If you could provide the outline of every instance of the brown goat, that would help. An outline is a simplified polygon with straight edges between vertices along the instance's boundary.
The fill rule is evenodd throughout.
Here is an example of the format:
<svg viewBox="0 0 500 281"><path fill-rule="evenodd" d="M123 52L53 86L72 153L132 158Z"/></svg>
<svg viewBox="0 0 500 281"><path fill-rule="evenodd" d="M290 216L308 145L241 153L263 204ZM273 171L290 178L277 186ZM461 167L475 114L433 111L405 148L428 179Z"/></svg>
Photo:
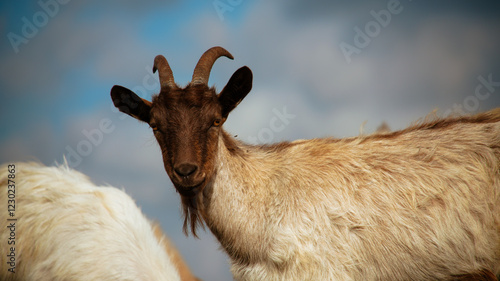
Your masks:
<svg viewBox="0 0 500 281"><path fill-rule="evenodd" d="M245 66L236 71L219 95L207 85L210 69L219 56L233 57L221 47L214 47L203 54L195 68L192 81L184 89L176 85L170 68L164 56L156 56L153 71L159 70L161 92L149 103L124 87L114 86L111 91L112 100L119 110L149 124L161 148L165 169L181 197L185 214L184 231L189 224L194 235L198 224L206 223L231 258L233 275L238 280L492 280L500 273L500 109L472 116L427 120L403 130L343 139L324 138L257 146L245 144L233 138L221 128L228 115L251 90L252 72Z"/></svg>

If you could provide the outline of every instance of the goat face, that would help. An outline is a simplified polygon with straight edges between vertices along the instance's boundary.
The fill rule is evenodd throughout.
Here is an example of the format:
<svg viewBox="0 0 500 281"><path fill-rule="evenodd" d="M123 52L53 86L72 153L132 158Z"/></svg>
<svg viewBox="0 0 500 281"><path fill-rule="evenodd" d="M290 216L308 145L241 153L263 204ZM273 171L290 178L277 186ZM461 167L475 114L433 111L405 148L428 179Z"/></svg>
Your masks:
<svg viewBox="0 0 500 281"><path fill-rule="evenodd" d="M152 129L161 149L165 169L177 190L182 196L190 198L200 192L210 180L215 170L215 157L221 132L221 127L230 112L250 91L252 83L252 71L247 67L242 67L235 72L220 94L216 93L214 89L207 86L210 69L217 58L221 56L233 57L221 47L215 47L208 50L200 59L195 69L191 83L184 88L178 87L174 82L171 69L163 56L156 56L153 71L159 70L161 88L161 92L152 98L152 102L141 99L129 89L119 86L114 86L111 91L111 95L114 105L121 111L137 119L148 123Z"/></svg>
<svg viewBox="0 0 500 281"><path fill-rule="evenodd" d="M214 156L216 151L220 127L223 121L221 107L213 90L208 89L205 85L199 85L180 90L176 90L162 93L153 99L153 105L150 111L150 119L149 123L161 148L165 169L179 193L187 197L192 197L209 179L214 167Z"/></svg>

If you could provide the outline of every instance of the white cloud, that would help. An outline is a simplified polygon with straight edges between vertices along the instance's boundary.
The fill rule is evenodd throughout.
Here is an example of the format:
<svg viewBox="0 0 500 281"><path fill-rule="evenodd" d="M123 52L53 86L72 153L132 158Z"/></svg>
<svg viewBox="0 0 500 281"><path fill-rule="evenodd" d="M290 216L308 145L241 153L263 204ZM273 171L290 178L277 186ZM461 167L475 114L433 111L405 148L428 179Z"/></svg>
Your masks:
<svg viewBox="0 0 500 281"><path fill-rule="evenodd" d="M278 106L283 102L297 104L296 110L308 117L303 128L295 128L311 134L325 135L324 124L341 122L343 126L331 129L341 135L356 133L362 121L371 118L374 128L385 119L396 128L404 127L416 118L424 116L436 107L446 109L463 100L476 87L478 75L491 73L492 57L498 61L498 50L500 43L495 35L499 21L479 21L461 16L443 17L438 14L417 22L411 29L402 24L403 20L395 17L389 26L380 32L352 63L347 63L338 46L348 33L354 36L353 25L343 17L323 17L319 19L301 20L299 25L283 13L283 6L267 2L260 2L247 18L243 35L234 34L244 54L250 57L251 67L254 72L254 87L268 92L264 102ZM265 113L257 103L250 105L243 102L238 110L245 106L253 106L249 111L255 114ZM285 93L294 87L294 93ZM411 9L403 11L412 14ZM281 97L281 102L273 97ZM250 95L260 94L253 91Z"/></svg>

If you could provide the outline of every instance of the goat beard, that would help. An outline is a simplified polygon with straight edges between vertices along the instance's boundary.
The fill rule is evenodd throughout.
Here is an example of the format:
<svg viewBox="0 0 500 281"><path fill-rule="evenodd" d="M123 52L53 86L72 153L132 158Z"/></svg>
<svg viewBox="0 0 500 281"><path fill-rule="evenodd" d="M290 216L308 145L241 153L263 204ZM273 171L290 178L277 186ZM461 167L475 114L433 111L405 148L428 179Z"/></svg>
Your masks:
<svg viewBox="0 0 500 281"><path fill-rule="evenodd" d="M198 238L196 231L199 225L205 230L205 225L203 220L204 214L204 208L200 208L203 204L202 200L202 196L198 193L197 196L190 197L186 197L181 195L181 199L182 203L184 216L183 231L187 237L190 227L192 233L194 237Z"/></svg>
<svg viewBox="0 0 500 281"><path fill-rule="evenodd" d="M206 222L204 218L207 218L206 207L209 203L210 200L206 201L204 199L211 198L213 190L213 181L216 177L217 172L215 171L205 178L204 186L200 187L199 188L194 196L184 196L180 193L184 216L183 231L186 236L188 236L189 228L191 228L191 232L195 238L199 238L196 233L198 226L201 226L204 231Z"/></svg>

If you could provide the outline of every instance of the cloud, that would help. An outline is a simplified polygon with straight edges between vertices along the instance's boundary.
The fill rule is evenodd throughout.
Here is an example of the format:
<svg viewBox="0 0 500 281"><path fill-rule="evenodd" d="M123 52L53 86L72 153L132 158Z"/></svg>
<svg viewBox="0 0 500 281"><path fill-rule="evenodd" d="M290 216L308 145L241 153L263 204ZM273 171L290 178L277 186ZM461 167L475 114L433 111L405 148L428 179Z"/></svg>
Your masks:
<svg viewBox="0 0 500 281"><path fill-rule="evenodd" d="M476 87L478 75L488 75L498 66L499 56L497 51L500 45L495 33L499 26L499 20L470 18L462 13L444 16L434 14L417 21L410 29L403 19L407 17L413 18L422 11L408 6L399 17L394 16L389 26L382 30L352 63L347 63L338 45L346 38L353 38L355 25L343 18L325 17L297 22L287 13L288 9L279 4L261 3L248 17L245 32L240 45L249 52L255 74L254 82L280 92L278 85L287 85L286 90L294 89L299 95L287 94L287 102L300 96L305 98L300 108L300 112L321 111L312 124L328 124L327 116L331 116L332 121L347 118L336 115L332 111L343 111L342 107L349 107L352 119L361 114L367 118L374 118L376 124L388 118L402 128L414 119L425 115L436 107L447 108L462 101ZM372 8L361 7L355 12L368 15ZM407 117L398 118L390 111L399 113L408 112ZM315 125L316 134L322 135L323 125ZM489 100L492 106L500 103L496 100ZM273 96L284 96L274 91ZM324 8L333 14L337 12L330 9Z"/></svg>
<svg viewBox="0 0 500 281"><path fill-rule="evenodd" d="M84 5L96 7L94 9L104 10L108 11L121 12L128 15L137 15L139 12L139 15L146 14L156 10L170 9L181 1L175 0L150 0L141 2L133 0L129 0L121 1L123 0L102 1L94 0L92 1L85 1L88 2Z"/></svg>
<svg viewBox="0 0 500 281"><path fill-rule="evenodd" d="M0 55L4 63L0 66L0 75L1 83L5 88L3 95L9 94L24 95L43 95L44 97L55 98L62 93L58 89L67 82L68 77L89 73L93 79L100 79L100 77L117 77L117 73L130 77L142 70L145 60L151 57L147 44L142 44L137 35L139 32L131 26L124 26L116 18L98 19L83 25L74 19L78 17L74 14L61 12L47 26L40 30L38 35L30 40L26 45L20 46L19 54L5 52ZM95 65L90 66L89 63L95 63ZM130 65L142 67L131 67Z"/></svg>
<svg viewBox="0 0 500 281"><path fill-rule="evenodd" d="M40 161L44 163L53 163L53 156L57 150L57 146L61 145L58 138L58 134L55 131L52 124L46 121L40 121L38 122L34 122L25 130L19 130L16 135L8 136L2 136L2 141L0 147L0 163L19 161Z"/></svg>

